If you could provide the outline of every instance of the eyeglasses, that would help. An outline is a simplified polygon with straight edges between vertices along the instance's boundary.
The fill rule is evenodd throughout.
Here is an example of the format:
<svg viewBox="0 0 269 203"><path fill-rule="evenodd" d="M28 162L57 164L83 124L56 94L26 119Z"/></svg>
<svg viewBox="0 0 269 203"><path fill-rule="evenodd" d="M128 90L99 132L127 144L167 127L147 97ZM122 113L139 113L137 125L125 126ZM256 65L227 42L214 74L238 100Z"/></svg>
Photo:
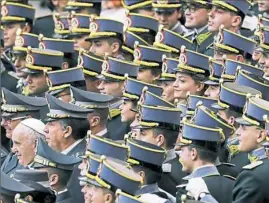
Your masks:
<svg viewBox="0 0 269 203"><path fill-rule="evenodd" d="M189 10L190 13L194 13L196 11L200 9L208 9L208 8L204 6L188 4L184 4L183 7L183 11L185 11Z"/></svg>

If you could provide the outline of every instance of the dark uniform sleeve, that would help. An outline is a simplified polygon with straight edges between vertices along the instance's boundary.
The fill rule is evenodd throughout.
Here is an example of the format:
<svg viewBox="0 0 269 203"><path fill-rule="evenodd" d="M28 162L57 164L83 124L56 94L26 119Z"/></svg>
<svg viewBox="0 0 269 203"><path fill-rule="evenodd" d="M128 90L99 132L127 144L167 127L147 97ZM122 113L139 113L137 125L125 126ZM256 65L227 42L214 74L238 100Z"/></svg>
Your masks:
<svg viewBox="0 0 269 203"><path fill-rule="evenodd" d="M257 176L251 171L247 170L245 170L240 173L235 182L235 185L233 191L233 203L261 203L265 202L262 193L262 191L261 186L262 188L261 182Z"/></svg>

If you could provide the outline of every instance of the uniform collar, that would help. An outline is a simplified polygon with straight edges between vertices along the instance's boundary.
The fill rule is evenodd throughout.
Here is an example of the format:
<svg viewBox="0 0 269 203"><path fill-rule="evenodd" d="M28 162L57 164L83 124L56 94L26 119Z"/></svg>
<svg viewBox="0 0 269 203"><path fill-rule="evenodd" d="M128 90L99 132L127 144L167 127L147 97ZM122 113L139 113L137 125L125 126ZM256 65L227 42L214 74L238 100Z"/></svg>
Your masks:
<svg viewBox="0 0 269 203"><path fill-rule="evenodd" d="M74 148L84 139L80 139L78 140L71 145L67 148L60 153L67 155L73 148Z"/></svg>
<svg viewBox="0 0 269 203"><path fill-rule="evenodd" d="M136 191L136 195L140 195L150 193L155 193L159 191L159 187L158 187L157 183L155 183L153 184L145 185L140 188L140 189Z"/></svg>
<svg viewBox="0 0 269 203"><path fill-rule="evenodd" d="M171 149L167 151L167 156L164 162L165 163L171 160L172 160L177 157L174 149Z"/></svg>
<svg viewBox="0 0 269 203"><path fill-rule="evenodd" d="M198 29L194 29L197 34L198 35L204 31L206 30L207 31L206 29L208 28L208 25L205 25L205 26Z"/></svg>
<svg viewBox="0 0 269 203"><path fill-rule="evenodd" d="M95 134L97 136L101 136L105 135L108 131L107 132L107 128L106 128L101 131Z"/></svg>
<svg viewBox="0 0 269 203"><path fill-rule="evenodd" d="M171 30L172 31L177 32L179 34L184 34L186 31L185 27L181 25L182 24L178 21Z"/></svg>
<svg viewBox="0 0 269 203"><path fill-rule="evenodd" d="M216 167L217 166L211 165L204 165L206 166L202 166L198 168L191 174L183 178L183 180L189 180L193 178L205 177L215 175L220 175Z"/></svg>
<svg viewBox="0 0 269 203"><path fill-rule="evenodd" d="M254 150L248 154L248 159L249 159L251 163L264 159L268 158L267 157L265 149L262 147L260 148L259 148L255 150Z"/></svg>

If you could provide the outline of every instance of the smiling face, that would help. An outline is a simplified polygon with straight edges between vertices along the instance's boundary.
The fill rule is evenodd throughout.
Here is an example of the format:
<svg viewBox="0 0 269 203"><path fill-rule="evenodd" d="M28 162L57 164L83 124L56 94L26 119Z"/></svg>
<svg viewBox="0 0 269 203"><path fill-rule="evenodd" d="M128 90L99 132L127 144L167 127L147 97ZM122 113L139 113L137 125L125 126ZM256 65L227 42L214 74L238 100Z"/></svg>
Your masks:
<svg viewBox="0 0 269 203"><path fill-rule="evenodd" d="M174 89L173 85L174 81L163 81L160 85L163 89L163 91L161 97L165 100L169 102L173 102L175 98L174 95Z"/></svg>
<svg viewBox="0 0 269 203"><path fill-rule="evenodd" d="M155 14L155 18L160 22L158 23L164 26L164 28L171 29L178 23L178 19L182 18L181 17L181 13L176 9L175 10L167 12L160 12L156 11Z"/></svg>
<svg viewBox="0 0 269 203"><path fill-rule="evenodd" d="M4 32L4 46L5 48L14 46L16 38L16 33L19 28L21 28L21 25L17 23L10 23L12 24L8 24L3 26Z"/></svg>
<svg viewBox="0 0 269 203"><path fill-rule="evenodd" d="M105 81L101 81L99 85L98 84L98 89L100 92L100 93L109 95L117 97L121 97L123 93L124 86L124 82L113 82Z"/></svg>
<svg viewBox="0 0 269 203"><path fill-rule="evenodd" d="M269 10L269 1L267 0L258 0L258 7L259 11L264 12L268 12Z"/></svg>
<svg viewBox="0 0 269 203"><path fill-rule="evenodd" d="M189 5L185 11L185 15L186 19L185 25L186 27L191 29L196 28L196 29L201 28L207 25L208 21L208 10L204 8L200 8L194 5Z"/></svg>
<svg viewBox="0 0 269 203"><path fill-rule="evenodd" d="M9 140L10 138L11 140L13 131L16 127L25 117L19 117L18 115L16 119L16 116L12 116L14 117L2 117L1 123L1 127L2 126L5 128L6 132L6 136Z"/></svg>
<svg viewBox="0 0 269 203"><path fill-rule="evenodd" d="M256 126L252 126L240 125L236 132L239 142L239 146L238 147L239 151L246 152L250 152L254 150L255 149L259 148L260 143L263 139L263 138L259 136L262 136L262 130L260 129ZM264 137L265 139L265 136Z"/></svg>
<svg viewBox="0 0 269 203"><path fill-rule="evenodd" d="M36 144L35 139L36 138L32 137L31 133L34 133L29 128L24 126L21 124L19 124L14 130L12 136L12 140L13 144L12 151L16 154L20 164L24 166L26 166L31 163L34 159L35 155L35 148Z"/></svg>

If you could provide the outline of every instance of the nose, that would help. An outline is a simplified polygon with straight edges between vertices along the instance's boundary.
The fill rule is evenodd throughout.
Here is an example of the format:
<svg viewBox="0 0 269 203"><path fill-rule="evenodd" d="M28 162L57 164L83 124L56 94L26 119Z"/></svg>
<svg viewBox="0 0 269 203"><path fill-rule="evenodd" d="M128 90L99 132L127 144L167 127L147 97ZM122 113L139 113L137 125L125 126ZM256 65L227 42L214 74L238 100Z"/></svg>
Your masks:
<svg viewBox="0 0 269 203"><path fill-rule="evenodd" d="M204 94L207 98L209 95L209 87L208 87L205 92Z"/></svg>
<svg viewBox="0 0 269 203"><path fill-rule="evenodd" d="M83 186L81 190L81 192L85 194L86 192L86 190L87 184Z"/></svg>
<svg viewBox="0 0 269 203"><path fill-rule="evenodd" d="M235 131L236 136L240 136L241 134L241 126L239 126L236 131L236 133Z"/></svg>
<svg viewBox="0 0 269 203"><path fill-rule="evenodd" d="M28 74L26 78L26 82L29 84L30 83L32 83L32 78L30 74Z"/></svg>
<svg viewBox="0 0 269 203"><path fill-rule="evenodd" d="M18 68L20 67L20 63L18 58L16 58L14 64L15 67Z"/></svg>
<svg viewBox="0 0 269 203"><path fill-rule="evenodd" d="M173 87L178 87L178 77L174 83L173 82Z"/></svg>
<svg viewBox="0 0 269 203"><path fill-rule="evenodd" d="M261 56L258 62L259 64L264 65L265 63L265 59L264 55L261 55Z"/></svg>
<svg viewBox="0 0 269 203"><path fill-rule="evenodd" d="M97 87L98 90L103 90L104 88L104 81L101 81L99 85Z"/></svg>
<svg viewBox="0 0 269 203"><path fill-rule="evenodd" d="M96 51L94 44L93 43L90 47L89 51L93 53L97 52Z"/></svg>
<svg viewBox="0 0 269 203"><path fill-rule="evenodd" d="M214 13L213 8L208 14L209 17L213 18L213 11Z"/></svg>

